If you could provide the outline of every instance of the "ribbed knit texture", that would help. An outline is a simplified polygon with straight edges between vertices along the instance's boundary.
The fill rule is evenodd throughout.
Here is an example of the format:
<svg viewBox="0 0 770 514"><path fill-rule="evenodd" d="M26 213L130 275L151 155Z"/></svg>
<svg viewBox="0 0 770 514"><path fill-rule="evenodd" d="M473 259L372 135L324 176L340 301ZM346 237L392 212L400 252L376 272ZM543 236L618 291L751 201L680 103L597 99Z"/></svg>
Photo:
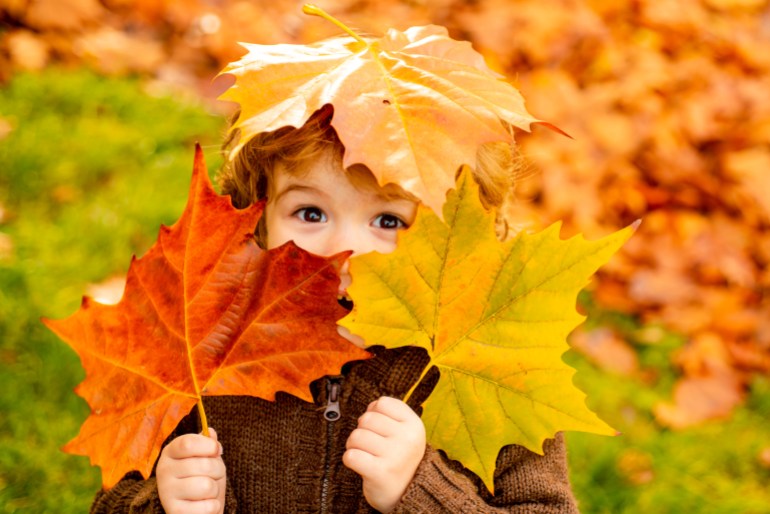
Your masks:
<svg viewBox="0 0 770 514"><path fill-rule="evenodd" d="M341 374L340 419L331 423L324 419L323 412L327 397L327 378L320 379L310 385L316 403L308 403L280 392L274 402L243 396L205 397L204 402L210 425L215 428L223 447L228 483L226 513L375 513L363 497L360 477L341 463L346 441L370 402L384 395L401 397L418 378L429 358L422 349L409 347L392 350L374 349L376 357L347 365ZM458 513L507 512L539 514L578 513L569 484L563 438L546 441L544 457L517 446L506 446L498 456L495 480L495 496L490 494L478 477L430 446L395 513ZM130 473L111 490L99 492L92 506L91 513L162 513L154 477L144 481L137 473ZM435 385L439 373L434 368L408 402L414 407L422 403ZM201 432L194 410L179 426L169 439L184 433Z"/></svg>

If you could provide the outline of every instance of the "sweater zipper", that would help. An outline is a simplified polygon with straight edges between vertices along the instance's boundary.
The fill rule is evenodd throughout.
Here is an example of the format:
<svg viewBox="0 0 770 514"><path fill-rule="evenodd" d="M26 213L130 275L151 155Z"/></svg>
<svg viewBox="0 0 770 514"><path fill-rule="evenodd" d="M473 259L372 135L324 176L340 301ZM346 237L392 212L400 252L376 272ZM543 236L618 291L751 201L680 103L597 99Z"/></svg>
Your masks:
<svg viewBox="0 0 770 514"><path fill-rule="evenodd" d="M339 399L342 385L342 381L341 377L327 378L327 400L323 415L327 422L327 435L325 459L324 474L322 483L321 498L321 513L325 514L329 511L327 506L330 482L331 466L331 454L333 447L333 440L334 424L340 417L340 412Z"/></svg>

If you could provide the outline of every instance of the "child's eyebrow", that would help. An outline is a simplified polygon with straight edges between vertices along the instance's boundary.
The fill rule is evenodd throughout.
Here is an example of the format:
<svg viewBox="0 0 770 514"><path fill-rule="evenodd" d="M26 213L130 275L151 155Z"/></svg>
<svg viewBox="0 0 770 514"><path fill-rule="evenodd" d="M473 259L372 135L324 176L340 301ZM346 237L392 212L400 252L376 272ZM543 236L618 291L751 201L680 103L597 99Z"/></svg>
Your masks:
<svg viewBox="0 0 770 514"><path fill-rule="evenodd" d="M282 190L275 195L274 200L276 202L282 197L287 194L294 191L305 192L323 195L324 196L328 196L323 191L318 188L304 184L298 183L292 183L287 186Z"/></svg>

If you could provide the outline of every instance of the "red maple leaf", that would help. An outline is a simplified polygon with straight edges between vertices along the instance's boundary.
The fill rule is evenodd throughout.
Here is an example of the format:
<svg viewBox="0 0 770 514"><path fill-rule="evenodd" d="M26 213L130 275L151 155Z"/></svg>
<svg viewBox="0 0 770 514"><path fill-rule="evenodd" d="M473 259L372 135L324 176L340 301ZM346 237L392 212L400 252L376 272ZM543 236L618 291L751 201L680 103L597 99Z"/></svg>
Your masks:
<svg viewBox="0 0 770 514"><path fill-rule="evenodd" d="M322 375L338 373L343 363L370 356L338 335L336 321L348 312L337 303L338 268L348 255L344 253L328 258L311 255L290 242L268 252L258 247L252 233L262 213L261 204L237 211L226 196L216 195L207 174L202 151L197 147L189 201L181 218L171 228L161 227L159 238L146 255L131 262L124 295L119 304L109 307L85 297L80 310L67 319L43 321L78 353L88 376L75 391L87 401L92 411L77 437L65 446L65 451L90 456L92 464L102 466L104 487L112 486L128 471L137 470L148 476L166 438L203 395L250 395L272 400L279 389L311 401L308 383Z"/></svg>

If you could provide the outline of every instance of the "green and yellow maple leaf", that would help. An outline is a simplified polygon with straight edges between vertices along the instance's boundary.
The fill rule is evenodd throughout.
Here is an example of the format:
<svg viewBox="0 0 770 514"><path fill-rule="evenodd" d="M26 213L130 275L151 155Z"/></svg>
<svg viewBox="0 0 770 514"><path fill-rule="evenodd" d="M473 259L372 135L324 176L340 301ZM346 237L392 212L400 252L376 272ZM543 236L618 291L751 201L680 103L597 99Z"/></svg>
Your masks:
<svg viewBox="0 0 770 514"><path fill-rule="evenodd" d="M576 310L577 293L586 285L591 275L612 256L632 233L634 225L598 241L587 241L581 237L560 240L558 223L537 234L522 233L512 240L500 243L495 236L494 215L484 210L478 197L478 189L467 170L462 173L455 191L450 192L444 210L444 222L423 206L413 227L401 235L397 249L389 255L369 254L351 259L352 286L348 289L356 307L339 323L368 342L390 348L412 345L426 349L431 360L425 371L436 365L442 377L422 409L429 443L476 472L491 490L496 458L501 447L515 443L542 454L543 441L560 431L573 430L611 435L617 433L586 407L584 394L572 384L574 370L561 360L568 347L566 336L584 319Z"/></svg>
<svg viewBox="0 0 770 514"><path fill-rule="evenodd" d="M380 184L395 183L414 195L440 215L447 191L454 187L455 174L462 164L475 165L478 146L495 141L514 142L511 126L527 130L532 123L541 123L527 112L520 92L486 65L482 56L467 43L451 39L446 29L439 26L412 27L404 31L391 29L381 38L361 37L319 9L306 6L306 11L325 16L351 35L307 45L278 44L274 45L242 44L249 51L241 59L228 65L222 72L236 76L236 83L219 98L240 104L240 114L233 127L241 132L233 152L237 152L254 135L288 126L301 127L314 112L331 103L334 109L332 124L345 148L343 167L362 163L372 171Z"/></svg>

